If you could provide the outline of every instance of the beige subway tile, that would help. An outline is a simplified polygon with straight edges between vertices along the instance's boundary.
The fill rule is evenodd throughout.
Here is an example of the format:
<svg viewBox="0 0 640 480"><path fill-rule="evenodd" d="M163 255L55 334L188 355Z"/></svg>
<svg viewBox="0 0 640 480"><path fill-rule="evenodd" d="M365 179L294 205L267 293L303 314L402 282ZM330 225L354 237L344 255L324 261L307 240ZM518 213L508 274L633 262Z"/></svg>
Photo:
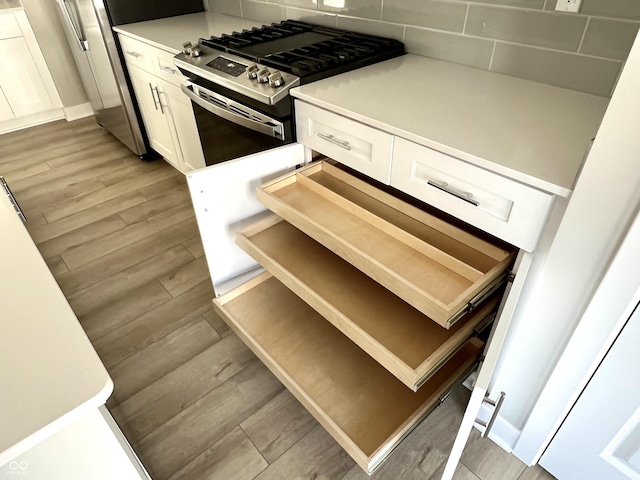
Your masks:
<svg viewBox="0 0 640 480"><path fill-rule="evenodd" d="M378 21L381 17L382 5L382 0L318 0L318 10L349 16L364 18L377 19Z"/></svg>
<svg viewBox="0 0 640 480"><path fill-rule="evenodd" d="M467 0L470 2L475 2L489 4L501 5L517 7L535 9L543 9L546 0Z"/></svg>
<svg viewBox="0 0 640 480"><path fill-rule="evenodd" d="M573 16L537 11L479 5L470 5L465 31L466 34L525 44L533 45L568 51L577 51L588 18L581 16Z"/></svg>
<svg viewBox="0 0 640 480"><path fill-rule="evenodd" d="M582 4L580 13L590 15L621 18L640 20L640 2L637 0L584 0Z"/></svg>
<svg viewBox="0 0 640 480"><path fill-rule="evenodd" d="M609 96L621 67L622 63L617 61L601 59L574 54L510 44L497 42L491 70L518 77L602 96Z"/></svg>
<svg viewBox="0 0 640 480"><path fill-rule="evenodd" d="M464 25L467 7L465 3L460 3L435 0L385 0L383 6L382 19L391 22L420 26L455 32L462 32Z"/></svg>
<svg viewBox="0 0 640 480"><path fill-rule="evenodd" d="M285 15L287 19L302 21L335 28L337 24L337 16L334 14L324 13L313 10L303 9L290 7L286 6L285 9Z"/></svg>
<svg viewBox="0 0 640 480"><path fill-rule="evenodd" d="M468 37L456 34L413 27L407 27L405 33L405 46L407 52L484 69L489 68L494 42L486 39Z"/></svg>
<svg viewBox="0 0 640 480"><path fill-rule="evenodd" d="M241 16L241 4L240 0L208 0L208 10L214 12L228 15L237 16Z"/></svg>
<svg viewBox="0 0 640 480"><path fill-rule="evenodd" d="M283 20L285 16L285 11L283 6L276 4L258 2L247 0L242 0L242 16L246 18L267 24L273 23L277 23Z"/></svg>
<svg viewBox="0 0 640 480"><path fill-rule="evenodd" d="M625 60L638 33L640 23L636 22L629 22L609 19L591 18L589 22L581 48L580 53L605 57L614 59Z"/></svg>
<svg viewBox="0 0 640 480"><path fill-rule="evenodd" d="M364 19L338 16L337 21L337 27L342 29L390 38L393 38L403 42L404 32L404 26L392 23L375 21Z"/></svg>

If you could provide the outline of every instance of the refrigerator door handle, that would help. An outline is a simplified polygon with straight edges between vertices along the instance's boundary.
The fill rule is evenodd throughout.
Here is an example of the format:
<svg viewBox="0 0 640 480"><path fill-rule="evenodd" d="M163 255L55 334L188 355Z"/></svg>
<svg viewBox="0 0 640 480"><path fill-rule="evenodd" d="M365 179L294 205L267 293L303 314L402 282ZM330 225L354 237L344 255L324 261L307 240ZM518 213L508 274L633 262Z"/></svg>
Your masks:
<svg viewBox="0 0 640 480"><path fill-rule="evenodd" d="M80 27L75 24L67 8L66 1L64 0L57 0L58 5L66 22L73 32L75 38L81 50L85 51L89 51L89 46L88 41L82 38L79 31Z"/></svg>

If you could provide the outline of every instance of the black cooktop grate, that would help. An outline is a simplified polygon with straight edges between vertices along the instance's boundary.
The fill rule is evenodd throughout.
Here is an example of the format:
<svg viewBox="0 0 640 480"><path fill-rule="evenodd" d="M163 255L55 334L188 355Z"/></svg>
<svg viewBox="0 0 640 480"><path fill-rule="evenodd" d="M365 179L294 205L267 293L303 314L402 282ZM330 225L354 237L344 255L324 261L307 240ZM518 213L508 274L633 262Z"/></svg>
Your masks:
<svg viewBox="0 0 640 480"><path fill-rule="evenodd" d="M230 53L250 60L300 77L303 83L404 54L404 45L397 40L325 27L292 20L286 20L280 23L208 39L199 39L203 45Z"/></svg>

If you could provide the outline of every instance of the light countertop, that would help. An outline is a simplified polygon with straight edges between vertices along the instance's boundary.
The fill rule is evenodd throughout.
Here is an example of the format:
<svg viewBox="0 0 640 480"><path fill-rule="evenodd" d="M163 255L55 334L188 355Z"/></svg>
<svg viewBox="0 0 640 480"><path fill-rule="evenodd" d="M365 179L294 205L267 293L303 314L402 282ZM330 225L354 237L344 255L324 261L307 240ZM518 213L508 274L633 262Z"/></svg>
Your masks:
<svg viewBox="0 0 640 480"><path fill-rule="evenodd" d="M401 57L295 88L291 93L297 98L458 158L513 179L551 193L568 196L573 188L591 139L595 136L608 104L609 99L415 55Z"/></svg>
<svg viewBox="0 0 640 480"><path fill-rule="evenodd" d="M570 195L591 140L595 135L608 104L609 99L415 55L405 56L298 87L291 92L294 96L310 103L442 152L539 189L566 197ZM208 12L118 26L115 30L171 52L179 52L184 42L260 26L260 22Z"/></svg>
<svg viewBox="0 0 640 480"><path fill-rule="evenodd" d="M113 390L113 383L27 231L0 184L0 466L5 464L46 438L70 424L90 410L104 404Z"/></svg>
<svg viewBox="0 0 640 480"><path fill-rule="evenodd" d="M211 37L261 26L265 22L259 22L232 16L209 12L197 13L118 26L112 28L117 32L125 34L150 44L158 48L172 52L176 54L182 51L182 46L185 42L189 41L195 44L199 38L207 38Z"/></svg>

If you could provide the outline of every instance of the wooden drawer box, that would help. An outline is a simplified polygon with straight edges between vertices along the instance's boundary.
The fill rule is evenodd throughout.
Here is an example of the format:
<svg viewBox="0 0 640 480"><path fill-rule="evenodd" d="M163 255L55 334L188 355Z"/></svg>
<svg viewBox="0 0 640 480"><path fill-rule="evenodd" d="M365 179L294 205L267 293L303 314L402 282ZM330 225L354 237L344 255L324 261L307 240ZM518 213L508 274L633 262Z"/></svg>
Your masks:
<svg viewBox="0 0 640 480"><path fill-rule="evenodd" d="M546 222L553 200L553 195L537 190L431 149L400 138L396 138L393 154L391 178L391 185L456 217L528 251L534 249L543 226Z"/></svg>
<svg viewBox="0 0 640 480"><path fill-rule="evenodd" d="M371 473L393 449L441 399L461 379L469 373L481 351L482 343L475 339L468 343L415 393L409 389L281 283L265 272L242 286L214 300L215 307L239 336L366 472Z"/></svg>
<svg viewBox="0 0 640 480"><path fill-rule="evenodd" d="M448 331L441 327L360 271L287 222L273 216L236 235L238 244L279 280L408 387L416 391L479 330L491 321L497 308L498 298L494 298L468 314Z"/></svg>
<svg viewBox="0 0 640 480"><path fill-rule="evenodd" d="M476 237L412 206L324 162L320 162L299 170L295 173L266 184L258 189L257 198L271 210L357 268L418 310L445 328L451 327L477 299L501 281L515 254L513 249L507 250Z"/></svg>
<svg viewBox="0 0 640 480"><path fill-rule="evenodd" d="M300 101L296 101L295 108L298 141L308 147L388 185L390 180L390 171L393 137L389 134L352 120Z"/></svg>

